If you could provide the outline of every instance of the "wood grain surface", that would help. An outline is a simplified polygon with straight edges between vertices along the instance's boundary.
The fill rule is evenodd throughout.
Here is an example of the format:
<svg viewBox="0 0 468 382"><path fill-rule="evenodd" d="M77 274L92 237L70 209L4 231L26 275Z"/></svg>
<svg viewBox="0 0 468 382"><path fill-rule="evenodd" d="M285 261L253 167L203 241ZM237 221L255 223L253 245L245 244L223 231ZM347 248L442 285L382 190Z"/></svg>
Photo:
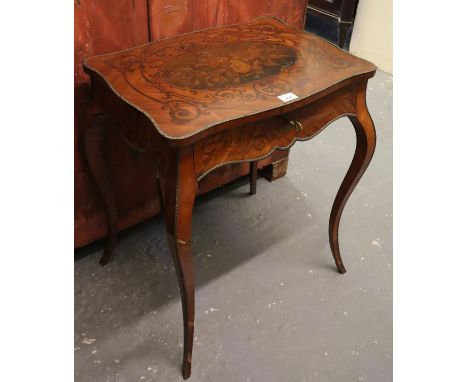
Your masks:
<svg viewBox="0 0 468 382"><path fill-rule="evenodd" d="M303 29L305 21L306 0L222 0L148 0L149 6L151 41L156 41L160 39L174 36L183 33L214 27L230 25L249 21L257 16L268 15L274 16L297 28Z"/></svg>
<svg viewBox="0 0 468 382"><path fill-rule="evenodd" d="M84 64L88 71L93 72L102 77L118 96L147 116L161 135L169 139L183 141L211 127L263 111L276 109L279 115L284 104L277 96L291 92L301 100L355 77L367 78L372 76L376 69L373 64L348 54L315 36L289 26L272 17L260 17L248 23L206 30L175 37L117 53L89 58ZM227 47L230 52L226 57L217 55ZM172 78L168 73L175 68L176 72ZM199 57L204 57L204 61L199 64ZM244 49L238 49L240 43Z"/></svg>

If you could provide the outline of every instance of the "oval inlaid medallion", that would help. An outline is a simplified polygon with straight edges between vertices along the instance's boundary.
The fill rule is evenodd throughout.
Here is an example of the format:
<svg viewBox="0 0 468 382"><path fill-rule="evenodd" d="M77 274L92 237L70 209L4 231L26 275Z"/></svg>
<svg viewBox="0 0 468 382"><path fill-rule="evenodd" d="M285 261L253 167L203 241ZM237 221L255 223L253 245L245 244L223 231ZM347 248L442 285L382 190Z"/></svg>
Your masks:
<svg viewBox="0 0 468 382"><path fill-rule="evenodd" d="M198 90L214 90L241 85L280 73L284 69L289 68L297 62L297 52L291 47L273 42L257 41L239 41L237 42L227 42L223 44L211 45L203 49L197 49L191 52L183 54L169 60L160 71L161 79L176 87Z"/></svg>

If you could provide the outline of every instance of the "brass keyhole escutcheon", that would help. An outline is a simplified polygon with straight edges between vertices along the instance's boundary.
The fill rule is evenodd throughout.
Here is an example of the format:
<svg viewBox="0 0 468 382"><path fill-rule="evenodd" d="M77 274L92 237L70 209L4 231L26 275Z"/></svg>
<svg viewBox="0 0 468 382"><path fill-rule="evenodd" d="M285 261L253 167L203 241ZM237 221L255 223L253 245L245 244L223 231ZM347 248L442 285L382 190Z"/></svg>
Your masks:
<svg viewBox="0 0 468 382"><path fill-rule="evenodd" d="M300 122L291 120L289 121L289 125L293 126L298 133L302 131L302 124Z"/></svg>

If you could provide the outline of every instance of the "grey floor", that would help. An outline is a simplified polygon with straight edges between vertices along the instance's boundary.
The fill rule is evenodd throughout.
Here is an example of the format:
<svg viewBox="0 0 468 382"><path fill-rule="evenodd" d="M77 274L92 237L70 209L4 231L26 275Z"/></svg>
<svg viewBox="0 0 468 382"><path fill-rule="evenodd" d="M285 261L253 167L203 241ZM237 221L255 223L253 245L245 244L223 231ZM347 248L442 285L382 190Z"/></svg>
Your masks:
<svg viewBox="0 0 468 382"><path fill-rule="evenodd" d="M191 381L319 381L330 382L373 381L384 382L392 380L392 76L378 71L376 77L369 82L368 105L377 129L377 147L372 163L348 202L341 221L340 240L343 259L348 271L344 276L337 273L328 244L327 225L333 199L353 155L355 140L352 124L346 118L335 122L313 140L296 143L291 152L287 176L272 183L259 178L257 195L248 197L248 179L241 179L197 199L194 211L193 230L196 288L195 338ZM182 381L181 368L183 335L180 299L175 273L165 239L163 217L159 216L121 234L113 261L103 268L97 263L102 251L102 242L77 251L75 265L75 381Z"/></svg>

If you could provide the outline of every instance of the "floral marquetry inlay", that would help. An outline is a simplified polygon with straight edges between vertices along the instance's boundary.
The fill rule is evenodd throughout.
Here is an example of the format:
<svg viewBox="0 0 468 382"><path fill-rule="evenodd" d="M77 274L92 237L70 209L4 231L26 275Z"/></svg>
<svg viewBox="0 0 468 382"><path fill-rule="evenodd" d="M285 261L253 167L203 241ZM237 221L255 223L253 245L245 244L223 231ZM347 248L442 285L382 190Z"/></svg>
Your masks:
<svg viewBox="0 0 468 382"><path fill-rule="evenodd" d="M214 90L229 87L233 87L262 79L268 76L277 74L295 64L297 60L297 53L293 48L280 44L271 42L241 41L233 41L225 44L211 45L203 49L197 50L175 57L162 66L160 73L162 79L177 87L197 90L204 89Z"/></svg>
<svg viewBox="0 0 468 382"><path fill-rule="evenodd" d="M247 23L208 29L159 41L123 51L87 59L84 64L87 71L103 78L118 97L147 116L160 134L167 138L181 140L189 138L211 127L263 111L277 109L295 101L283 101L277 97L292 92L299 101L356 76L368 76L375 71L374 65L344 52L325 41L309 33L293 28L272 17L260 17Z"/></svg>

